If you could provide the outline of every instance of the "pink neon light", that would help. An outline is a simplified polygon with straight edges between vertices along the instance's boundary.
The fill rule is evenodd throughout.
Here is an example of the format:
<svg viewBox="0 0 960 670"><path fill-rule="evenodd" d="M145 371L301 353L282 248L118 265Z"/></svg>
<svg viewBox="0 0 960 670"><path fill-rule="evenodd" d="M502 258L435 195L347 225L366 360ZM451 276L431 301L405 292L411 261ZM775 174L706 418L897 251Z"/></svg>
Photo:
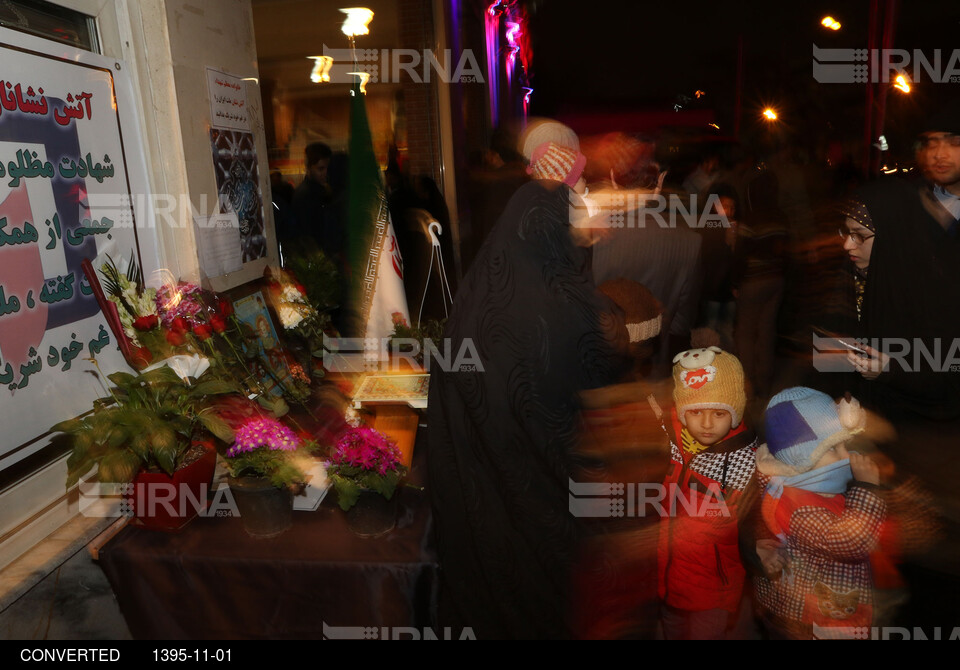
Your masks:
<svg viewBox="0 0 960 670"><path fill-rule="evenodd" d="M508 21L506 24L508 27L505 34L508 44L512 47L518 47L516 40L517 35L520 34L521 27L519 23Z"/></svg>
<svg viewBox="0 0 960 670"><path fill-rule="evenodd" d="M498 67L500 15L502 11L501 0L497 0L489 6L484 16L485 22L485 36L489 98L491 121L496 126L499 122L499 111L498 107L499 93L499 72Z"/></svg>

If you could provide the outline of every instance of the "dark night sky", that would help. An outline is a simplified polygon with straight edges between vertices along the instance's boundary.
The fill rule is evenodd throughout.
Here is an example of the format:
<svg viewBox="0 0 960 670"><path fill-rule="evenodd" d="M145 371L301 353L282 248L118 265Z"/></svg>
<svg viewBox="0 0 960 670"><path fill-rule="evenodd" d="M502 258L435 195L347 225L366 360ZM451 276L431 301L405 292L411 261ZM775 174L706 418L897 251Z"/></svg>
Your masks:
<svg viewBox="0 0 960 670"><path fill-rule="evenodd" d="M760 123L757 116L764 103L777 106L784 124L797 132L826 132L858 135L863 125L865 86L861 84L821 84L812 76L812 47L867 48L869 0L822 1L782 3L745 0L734 2L596 0L592 2L540 0L530 22L533 45L533 114L553 116L582 112L670 109L678 94L690 95L698 88L708 93L698 104L712 108L722 130L732 129L736 94L737 44L741 36L744 46L743 130ZM894 48L921 49L932 57L934 49L943 49L945 63L954 48L960 49L960 1L899 0ZM960 83L935 84L928 81L915 86L910 97L892 91L888 99L888 134L892 142L907 141L924 110L941 101L960 96ZM828 31L819 22L827 13L844 24L840 31Z"/></svg>

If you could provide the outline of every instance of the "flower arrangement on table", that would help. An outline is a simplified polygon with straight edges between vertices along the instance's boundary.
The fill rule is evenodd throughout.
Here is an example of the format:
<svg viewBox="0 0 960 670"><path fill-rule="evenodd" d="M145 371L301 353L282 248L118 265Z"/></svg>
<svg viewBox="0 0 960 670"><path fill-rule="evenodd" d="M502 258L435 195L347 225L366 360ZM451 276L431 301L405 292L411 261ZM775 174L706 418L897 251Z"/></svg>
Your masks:
<svg viewBox="0 0 960 670"><path fill-rule="evenodd" d="M285 414L288 408L284 399L268 396L258 372L270 372L270 367L261 360L256 334L251 327L236 318L232 304L228 299L189 283L167 284L158 289L145 287L140 269L131 261L126 273L122 273L110 257L99 271L108 299L116 309L125 334L139 354L138 360L147 363L159 359L168 365L185 357L194 358L205 357L210 363L212 374L225 381L233 381L244 394L255 394L262 405L278 416ZM274 378L286 398L300 403L309 395L308 382L283 383Z"/></svg>
<svg viewBox="0 0 960 670"><path fill-rule="evenodd" d="M338 439L334 453L327 467L327 473L337 492L339 505L345 511L353 507L363 490L373 490L389 500L393 496L400 481L407 473L407 468L401 464L402 456L396 445L383 434L367 426L358 426L347 429Z"/></svg>
<svg viewBox="0 0 960 670"><path fill-rule="evenodd" d="M269 289L270 300L299 366L299 373L323 378L324 372L322 367L313 365L313 358L323 358L323 335L333 332L331 311L335 308L330 288L323 278L325 272L331 272L332 264L328 267L322 264L326 259L322 258L303 267L322 297L318 299L311 295L289 270L268 268L265 274Z"/></svg>
<svg viewBox="0 0 960 670"><path fill-rule="evenodd" d="M306 472L311 462L307 453L312 445L304 441L289 428L273 418L256 416L245 419L235 430L235 440L225 453L225 461L232 477L237 478L247 476L268 479L274 487L298 490L306 482Z"/></svg>
<svg viewBox="0 0 960 670"><path fill-rule="evenodd" d="M311 434L298 425L294 417L283 418L289 409L282 398L268 396L255 370L264 368L256 330L235 314L231 301L189 283L172 283L157 289L145 287L141 271L132 261L124 273L110 257L97 271L89 260L84 260L84 270L102 310L136 373L118 372L109 375L109 396L94 402L93 413L56 425L53 430L68 433L73 451L68 462L68 485L72 485L98 464L100 480L123 483L138 480L141 472L174 474L201 460L213 470L212 452L215 445L234 478L262 477L274 487L295 490L303 486L319 449L311 435L322 433L311 423ZM327 433L327 448L336 433ZM220 443L211 445L214 436Z"/></svg>
<svg viewBox="0 0 960 670"><path fill-rule="evenodd" d="M149 332L157 348L176 353L185 352L202 354L209 357L220 373L241 383L248 392L261 394L263 390L258 379L251 371L252 364L257 355L255 347L256 336L251 329L235 317L232 303L227 299L202 289L195 285L181 282L176 285L165 285L156 291L156 302L160 319L159 328ZM157 342L162 335L162 342Z"/></svg>

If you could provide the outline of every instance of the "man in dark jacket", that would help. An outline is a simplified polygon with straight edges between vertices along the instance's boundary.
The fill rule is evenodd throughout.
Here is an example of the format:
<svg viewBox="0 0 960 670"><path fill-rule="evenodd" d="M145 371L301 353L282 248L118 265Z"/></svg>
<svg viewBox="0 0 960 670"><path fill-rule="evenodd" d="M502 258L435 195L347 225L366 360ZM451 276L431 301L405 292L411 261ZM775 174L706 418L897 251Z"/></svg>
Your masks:
<svg viewBox="0 0 960 670"><path fill-rule="evenodd" d="M327 171L332 155L330 147L322 143L311 143L305 149L306 175L293 197L293 211L295 219L295 237L302 239L312 239L330 260L336 263L343 250L343 241L344 233L342 223L336 215L336 209L332 207L333 199L332 190L327 177Z"/></svg>

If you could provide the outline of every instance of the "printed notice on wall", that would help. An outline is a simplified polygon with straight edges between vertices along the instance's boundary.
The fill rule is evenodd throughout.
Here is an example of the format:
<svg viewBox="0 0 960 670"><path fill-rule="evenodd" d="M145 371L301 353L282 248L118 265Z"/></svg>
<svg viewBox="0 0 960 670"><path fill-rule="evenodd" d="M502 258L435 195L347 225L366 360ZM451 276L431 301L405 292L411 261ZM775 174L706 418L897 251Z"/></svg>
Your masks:
<svg viewBox="0 0 960 670"><path fill-rule="evenodd" d="M196 233L200 251L201 268L206 277L217 277L241 270L243 266L240 239L240 227L236 213L230 212L207 217L195 217Z"/></svg>
<svg viewBox="0 0 960 670"><path fill-rule="evenodd" d="M251 127L248 115L246 92L246 85L243 79L211 68L207 68L208 93L210 97L211 109L211 126L218 129L249 131Z"/></svg>

